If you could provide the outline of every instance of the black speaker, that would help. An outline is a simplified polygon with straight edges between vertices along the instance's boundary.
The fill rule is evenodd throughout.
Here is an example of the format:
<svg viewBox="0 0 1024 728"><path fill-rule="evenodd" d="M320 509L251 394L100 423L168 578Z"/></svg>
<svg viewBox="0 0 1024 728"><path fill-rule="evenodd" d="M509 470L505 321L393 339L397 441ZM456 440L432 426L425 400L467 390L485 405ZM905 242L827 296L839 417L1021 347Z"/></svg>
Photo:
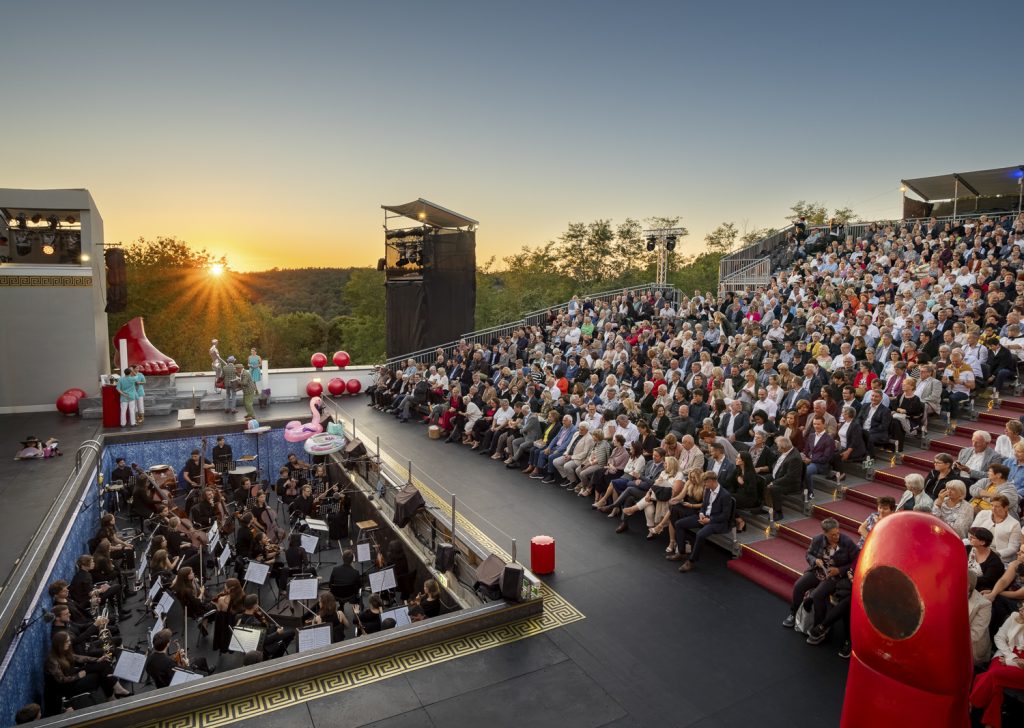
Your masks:
<svg viewBox="0 0 1024 728"><path fill-rule="evenodd" d="M450 543L442 542L437 545L435 549L435 568L441 572L446 572L454 569L456 553L454 546Z"/></svg>
<svg viewBox="0 0 1024 728"><path fill-rule="evenodd" d="M505 565L502 573L501 584L501 594L504 599L517 602L521 600L524 576L524 570L521 564L515 563Z"/></svg>
<svg viewBox="0 0 1024 728"><path fill-rule="evenodd" d="M107 248L104 253L106 269L107 298L106 313L118 313L125 310L127 306L127 283L126 262L123 249L117 248Z"/></svg>

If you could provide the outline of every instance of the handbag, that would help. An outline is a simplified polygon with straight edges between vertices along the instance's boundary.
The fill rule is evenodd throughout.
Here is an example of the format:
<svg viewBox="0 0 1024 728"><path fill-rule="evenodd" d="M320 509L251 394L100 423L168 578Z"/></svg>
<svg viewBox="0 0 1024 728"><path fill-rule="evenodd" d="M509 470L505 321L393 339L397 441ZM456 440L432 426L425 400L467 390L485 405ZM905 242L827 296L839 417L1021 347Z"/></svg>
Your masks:
<svg viewBox="0 0 1024 728"><path fill-rule="evenodd" d="M672 486L656 485L652 485L651 488L657 501L662 502L668 501L672 495Z"/></svg>
<svg viewBox="0 0 1024 728"><path fill-rule="evenodd" d="M218 376L215 381L215 389L224 389L224 376Z"/></svg>
<svg viewBox="0 0 1024 728"><path fill-rule="evenodd" d="M809 600L804 600L798 610L795 616L795 623L794 627L795 631L804 634L809 634L813 624L813 615L811 607L808 603Z"/></svg>

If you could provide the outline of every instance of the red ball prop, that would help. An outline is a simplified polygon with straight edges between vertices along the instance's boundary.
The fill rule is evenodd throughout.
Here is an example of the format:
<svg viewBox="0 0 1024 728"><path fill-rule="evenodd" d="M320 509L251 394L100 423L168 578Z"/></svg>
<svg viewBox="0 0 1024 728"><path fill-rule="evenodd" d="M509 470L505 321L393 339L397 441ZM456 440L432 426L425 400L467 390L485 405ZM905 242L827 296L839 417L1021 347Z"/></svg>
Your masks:
<svg viewBox="0 0 1024 728"><path fill-rule="evenodd" d="M357 379L354 378L349 380L346 384L346 386L348 393L354 395L360 392L361 388L361 382Z"/></svg>
<svg viewBox="0 0 1024 728"><path fill-rule="evenodd" d="M320 396L323 392L323 386L318 382L314 382L310 381L306 386L306 392L309 397L315 397Z"/></svg>
<svg viewBox="0 0 1024 728"><path fill-rule="evenodd" d="M318 352L313 354L311 358L311 366L318 369L322 369L327 363L327 358L325 354Z"/></svg>
<svg viewBox="0 0 1024 728"><path fill-rule="evenodd" d="M332 360L335 365L340 368L344 368L351 363L350 357L348 353L344 351L338 351L333 354Z"/></svg>
<svg viewBox="0 0 1024 728"><path fill-rule="evenodd" d="M70 393L64 393L56 401L56 407L61 414L70 415L74 415L78 414L79 401L79 397Z"/></svg>
<svg viewBox="0 0 1024 728"><path fill-rule="evenodd" d="M68 394L73 395L79 398L84 398L88 396L86 392L79 388L70 388L63 394L67 395Z"/></svg>
<svg viewBox="0 0 1024 728"><path fill-rule="evenodd" d="M346 391L346 381L339 377L335 377L330 380L328 384L328 390L331 395L338 396L343 395Z"/></svg>

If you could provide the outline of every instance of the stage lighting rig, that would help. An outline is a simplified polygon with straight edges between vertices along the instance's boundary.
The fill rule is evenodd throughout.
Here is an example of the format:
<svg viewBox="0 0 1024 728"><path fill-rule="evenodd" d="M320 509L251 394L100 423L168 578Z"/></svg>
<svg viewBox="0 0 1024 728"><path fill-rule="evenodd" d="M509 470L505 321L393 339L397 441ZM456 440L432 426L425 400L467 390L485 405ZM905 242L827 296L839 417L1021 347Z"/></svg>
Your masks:
<svg viewBox="0 0 1024 728"><path fill-rule="evenodd" d="M684 237L687 233L686 228L665 228L646 230L642 233L646 242L646 248L648 252L657 252L656 284L663 288L667 283L668 253L674 251L680 238Z"/></svg>

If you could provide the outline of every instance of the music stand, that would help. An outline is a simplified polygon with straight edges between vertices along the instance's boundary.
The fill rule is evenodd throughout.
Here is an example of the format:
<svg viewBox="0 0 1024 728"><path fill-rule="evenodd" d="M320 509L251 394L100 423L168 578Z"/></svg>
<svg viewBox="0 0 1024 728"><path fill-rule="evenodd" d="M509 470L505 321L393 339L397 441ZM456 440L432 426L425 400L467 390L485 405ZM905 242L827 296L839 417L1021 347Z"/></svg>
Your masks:
<svg viewBox="0 0 1024 728"><path fill-rule="evenodd" d="M114 666L113 673L114 677L133 683L137 683L141 682L147 658L146 654L126 649L122 649L120 656Z"/></svg>
<svg viewBox="0 0 1024 728"><path fill-rule="evenodd" d="M296 577L289 581L288 596L290 600L298 601L317 600L319 589L319 581L317 577L305 578Z"/></svg>
<svg viewBox="0 0 1024 728"><path fill-rule="evenodd" d="M158 616L154 624L150 629L148 635L149 646L152 647L153 643L153 639L156 634L163 629L165 625L165 621L163 616Z"/></svg>
<svg viewBox="0 0 1024 728"><path fill-rule="evenodd" d="M252 651L262 652L262 646L266 632L262 628L252 627L231 627L231 637L229 643L229 651L242 653L243 654Z"/></svg>
<svg viewBox="0 0 1024 728"><path fill-rule="evenodd" d="M408 606L403 606L390 610L381 612L381 621L390 617L395 620L396 627L400 627L404 625L411 624L411 619L409 615L409 610Z"/></svg>
<svg viewBox="0 0 1024 728"><path fill-rule="evenodd" d="M172 678L170 684L171 687L179 686L194 681L204 678L202 674L175 667L173 670Z"/></svg>
<svg viewBox="0 0 1024 728"><path fill-rule="evenodd" d="M379 593L396 589L397 585L393 567L388 567L377 571L369 573L369 580L371 593Z"/></svg>
<svg viewBox="0 0 1024 728"><path fill-rule="evenodd" d="M326 521L309 517L305 519L305 526L311 531L318 532L324 534L324 540L329 543L329 527ZM316 553L318 560L317 562L318 566L322 565L321 555L321 551L319 548Z"/></svg>
<svg viewBox="0 0 1024 728"><path fill-rule="evenodd" d="M261 563L256 561L249 561L247 567L244 577L244 582L257 584L261 588L256 591L259 592L265 583L270 570L270 565Z"/></svg>
<svg viewBox="0 0 1024 728"><path fill-rule="evenodd" d="M298 630L298 652L304 652L321 648L331 645L332 639L332 625L315 625L317 626L305 627Z"/></svg>

